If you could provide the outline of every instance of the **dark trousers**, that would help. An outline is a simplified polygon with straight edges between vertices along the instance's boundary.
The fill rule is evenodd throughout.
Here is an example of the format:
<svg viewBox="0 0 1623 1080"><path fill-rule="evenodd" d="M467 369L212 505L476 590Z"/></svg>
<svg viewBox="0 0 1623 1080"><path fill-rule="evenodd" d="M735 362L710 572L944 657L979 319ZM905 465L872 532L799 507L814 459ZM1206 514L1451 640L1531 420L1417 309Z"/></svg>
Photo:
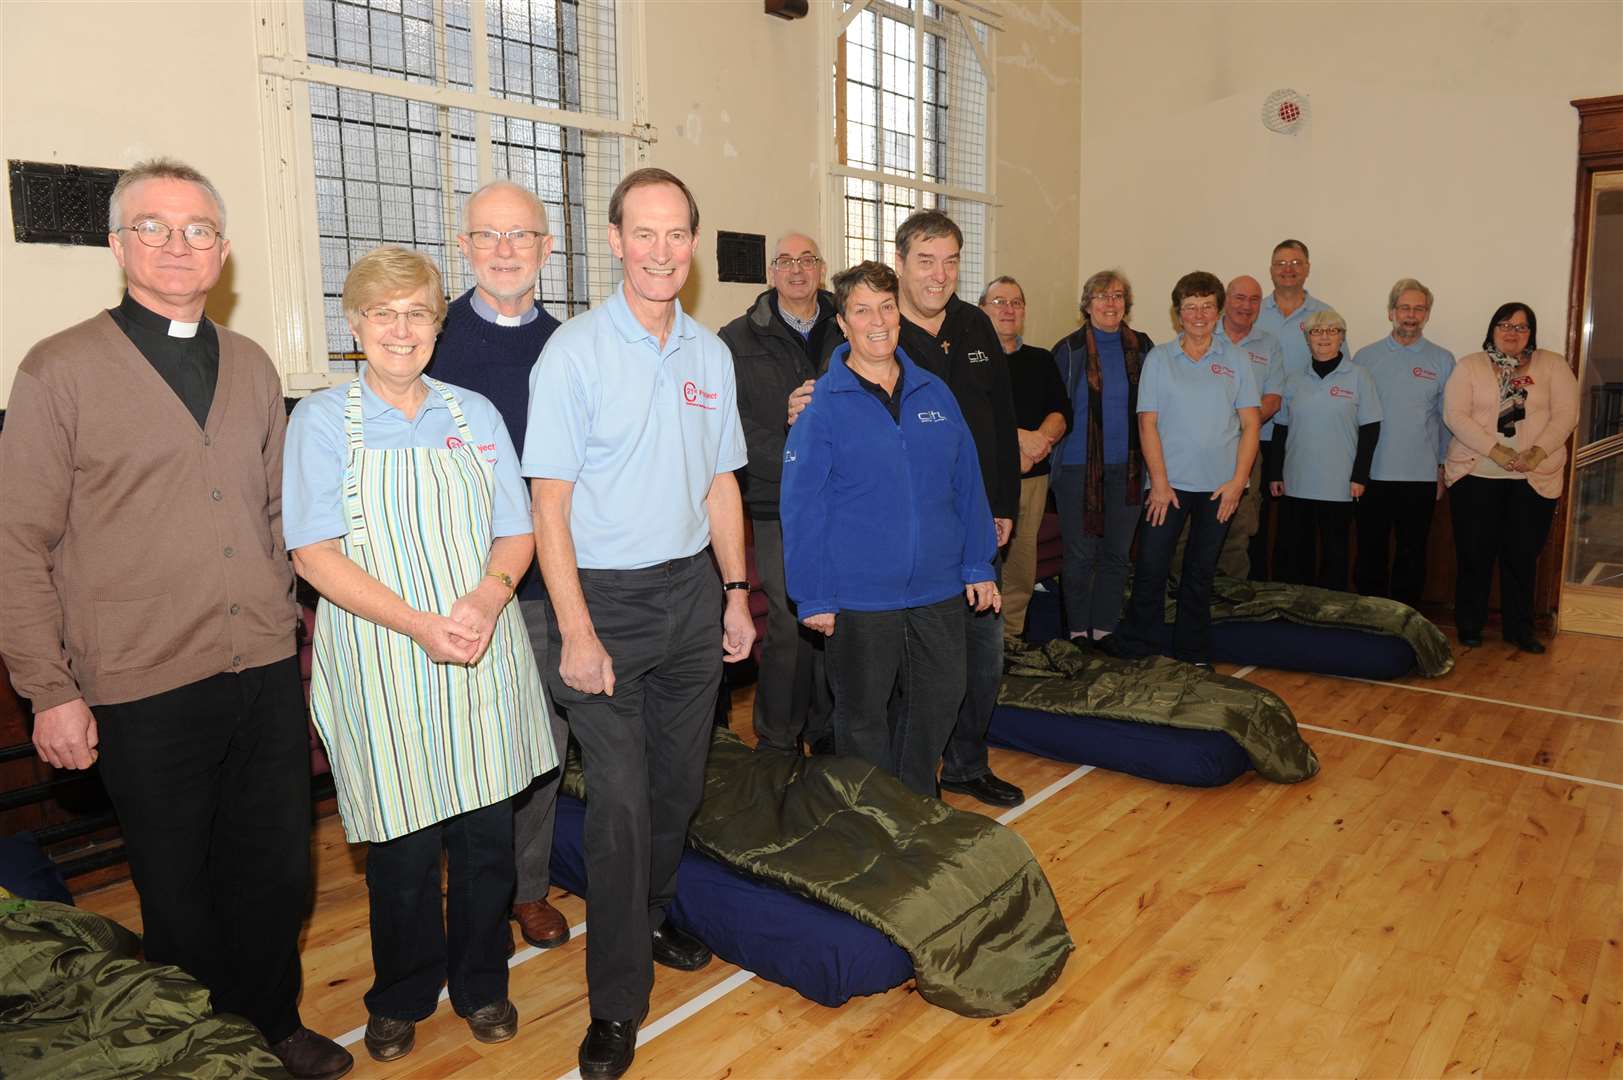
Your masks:
<svg viewBox="0 0 1623 1080"><path fill-rule="evenodd" d="M568 726L562 710L554 705L543 686L548 701L550 726L559 764L555 769L537 778L526 791L519 794L513 800L513 828L516 874L515 903L545 900L550 887L550 858L555 822L556 798L566 756ZM546 605L543 600L520 602L520 609L539 671L546 672L549 652Z"/></svg>
<svg viewBox="0 0 1623 1080"><path fill-rule="evenodd" d="M1348 583L1349 540L1354 503L1295 498L1287 494L1280 501L1274 558L1274 576L1276 580L1346 592Z"/></svg>
<svg viewBox="0 0 1623 1080"><path fill-rule="evenodd" d="M1519 641L1533 637L1533 601L1537 560L1548 535L1557 501L1540 496L1524 479L1489 479L1467 475L1449 488L1457 566L1454 613L1459 636L1479 636L1487 620L1491 576L1496 559L1499 565L1500 595L1503 633L1506 640Z"/></svg>
<svg viewBox="0 0 1623 1080"><path fill-rule="evenodd" d="M1175 490L1178 506L1169 508L1161 525L1142 525L1131 596L1124 621L1117 633L1117 646L1125 656L1142 656L1160 653L1191 663L1210 663L1210 601L1216 565L1229 525L1216 519L1220 502L1211 498L1211 492ZM1165 596L1173 555L1186 521L1190 529L1179 574L1175 623L1169 644L1165 632Z"/></svg>
<svg viewBox="0 0 1623 1080"><path fill-rule="evenodd" d="M645 1013L653 980L651 932L663 923L672 896L689 823L701 799L715 701L721 679L722 587L707 550L690 557L636 570L580 570L579 578L595 631L612 660L615 679L614 695L583 694L564 684L558 671L561 643L555 611L549 606L551 656L548 675L554 699L566 709L571 732L580 749L587 797L584 833L588 889L587 973L591 1016L608 1020L639 1020Z"/></svg>
<svg viewBox="0 0 1623 1080"><path fill-rule="evenodd" d="M961 594L932 605L881 612L841 611L836 618L835 632L827 641L828 670L834 696L833 727L837 754L861 758L899 778L914 793L934 797L937 767L965 695L965 622L967 607ZM996 625L999 653L1001 658L1001 625Z"/></svg>
<svg viewBox="0 0 1623 1080"><path fill-rule="evenodd" d="M1371 480L1355 511L1358 542L1355 577L1358 593L1369 596L1389 597L1416 608L1423 600L1427 565L1427 546L1436 498L1436 481L1389 481ZM1395 532L1395 550L1391 541Z"/></svg>
<svg viewBox="0 0 1623 1080"><path fill-rule="evenodd" d="M833 704L825 670L825 638L800 624L796 607L787 595L784 564L781 522L774 519L755 519L753 523L756 564L768 603L767 629L762 648L753 708L753 723L760 746L800 754L802 739L813 744L830 733Z"/></svg>
<svg viewBox="0 0 1623 1080"><path fill-rule="evenodd" d="M364 1000L370 1014L404 1020L421 1020L435 1011L441 986L448 984L452 1006L461 1017L507 997L508 977L507 955L512 944L507 915L514 889L513 800L505 799L391 840L369 844L366 863L374 981ZM442 906L441 848L446 860Z"/></svg>
<svg viewBox="0 0 1623 1080"><path fill-rule="evenodd" d="M297 658L291 658L237 674L221 674L141 700L95 707L102 779L118 815L132 876L140 899L146 959L182 968L209 988L216 1011L236 1013L252 1021L271 1044L300 1027L297 1001L300 987L299 932L311 900L309 728Z"/></svg>
<svg viewBox="0 0 1623 1080"><path fill-rule="evenodd" d="M1098 536L1089 534L1084 527L1084 490L1087 468L1082 465L1054 467L1051 483L1060 521L1063 545L1061 587L1068 630L1073 633L1095 630L1114 631L1120 619L1130 568L1130 549L1144 507L1126 502L1126 465L1107 465L1103 467L1104 533Z"/></svg>
<svg viewBox="0 0 1623 1080"><path fill-rule="evenodd" d="M960 594L954 601L963 608L964 632L964 692L950 736L940 757L942 779L956 782L972 781L990 775L986 734L1001 682L1004 663L1004 621L1001 614L990 609L978 612L970 608ZM1001 586L1002 562L1001 557L994 561L994 570Z"/></svg>
<svg viewBox="0 0 1623 1080"><path fill-rule="evenodd" d="M1265 481L1260 484L1259 499L1256 509L1257 520L1255 533L1251 536L1247 552L1249 564L1249 579L1255 581L1272 580L1269 564L1269 519L1276 514L1280 499L1271 493ZM1259 446L1258 462L1265 461L1270 450L1271 438Z"/></svg>

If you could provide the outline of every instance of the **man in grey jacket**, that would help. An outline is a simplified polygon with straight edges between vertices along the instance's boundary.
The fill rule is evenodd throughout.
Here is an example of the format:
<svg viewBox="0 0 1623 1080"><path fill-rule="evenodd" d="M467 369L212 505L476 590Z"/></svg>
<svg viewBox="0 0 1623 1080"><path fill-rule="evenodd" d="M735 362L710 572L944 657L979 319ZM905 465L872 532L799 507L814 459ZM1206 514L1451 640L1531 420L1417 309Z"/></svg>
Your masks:
<svg viewBox="0 0 1623 1080"><path fill-rule="evenodd" d="M757 568L768 603L768 619L752 716L760 746L799 755L802 738L815 747L828 735L832 701L823 673L822 643L801 626L786 592L778 502L787 426L787 399L792 391L822 373L834 348L842 341L830 294L821 289L825 265L813 240L802 233L787 233L778 242L768 270L770 288L758 296L748 310L719 331L733 356L740 414L748 448L749 463L739 474L745 506L752 523Z"/></svg>

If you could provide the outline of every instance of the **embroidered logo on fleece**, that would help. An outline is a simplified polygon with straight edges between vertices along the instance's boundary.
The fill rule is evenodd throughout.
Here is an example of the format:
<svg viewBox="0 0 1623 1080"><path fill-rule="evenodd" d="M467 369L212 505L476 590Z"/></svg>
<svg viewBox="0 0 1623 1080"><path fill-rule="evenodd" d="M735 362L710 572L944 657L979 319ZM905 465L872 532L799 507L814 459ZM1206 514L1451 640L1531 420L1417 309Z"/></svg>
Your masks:
<svg viewBox="0 0 1623 1080"><path fill-rule="evenodd" d="M793 463L797 461L796 453L791 449L786 449L784 455L784 464Z"/></svg>
<svg viewBox="0 0 1623 1080"><path fill-rule="evenodd" d="M690 380L684 383L682 391L685 404L709 410L715 409L719 393L706 391L698 387L696 383Z"/></svg>
<svg viewBox="0 0 1623 1080"><path fill-rule="evenodd" d="M970 351L967 355L967 359L970 364L988 363L991 357L985 352L979 349Z"/></svg>
<svg viewBox="0 0 1623 1080"><path fill-rule="evenodd" d="M916 416L921 423L928 423L945 422L949 418L944 414L935 410L919 411Z"/></svg>

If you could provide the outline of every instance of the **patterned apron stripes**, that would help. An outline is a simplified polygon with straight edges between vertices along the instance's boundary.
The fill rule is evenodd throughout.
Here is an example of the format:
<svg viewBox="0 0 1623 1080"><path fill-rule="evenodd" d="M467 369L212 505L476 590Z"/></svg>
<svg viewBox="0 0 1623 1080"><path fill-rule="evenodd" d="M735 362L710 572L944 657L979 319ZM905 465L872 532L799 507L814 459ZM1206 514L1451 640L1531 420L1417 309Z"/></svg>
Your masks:
<svg viewBox="0 0 1623 1080"><path fill-rule="evenodd" d="M557 763L538 671L517 603L506 604L495 625L491 646L476 666L436 663L408 636L355 616L322 598L317 608L311 687L311 713L332 765L340 811L349 843L388 840L514 795ZM455 600L481 584L492 539L493 469L479 452L456 399L442 383L423 380L446 401L464 444L452 449L369 450L364 446L359 379L350 385L345 411L348 457L344 489L349 531L343 539L344 553L414 608L448 615Z"/></svg>

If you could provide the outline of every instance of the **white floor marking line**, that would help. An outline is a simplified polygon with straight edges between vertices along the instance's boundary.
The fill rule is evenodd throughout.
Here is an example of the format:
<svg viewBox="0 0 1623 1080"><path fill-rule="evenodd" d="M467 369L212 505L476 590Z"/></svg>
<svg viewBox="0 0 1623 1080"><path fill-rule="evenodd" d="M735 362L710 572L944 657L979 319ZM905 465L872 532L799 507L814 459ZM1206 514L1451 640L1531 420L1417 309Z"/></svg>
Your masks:
<svg viewBox="0 0 1623 1080"><path fill-rule="evenodd" d="M639 1048L757 977L755 973L740 969L726 979L639 1030L636 1044ZM577 1069L564 1074L559 1080L581 1080Z"/></svg>
<svg viewBox="0 0 1623 1080"><path fill-rule="evenodd" d="M1242 678L1256 670L1256 665L1247 665L1230 674L1230 678Z"/></svg>
<svg viewBox="0 0 1623 1080"><path fill-rule="evenodd" d="M1078 767L1071 772L1052 783L1022 803L1006 811L996 819L1001 824L1007 825L1025 813L1034 808L1093 770L1094 766L1085 765Z"/></svg>
<svg viewBox="0 0 1623 1080"><path fill-rule="evenodd" d="M1576 718L1594 720L1623 725L1623 718L1604 716L1479 696L1456 691L1350 676L1330 676L1330 677L1376 685L1457 698L1502 706Z"/></svg>
<svg viewBox="0 0 1623 1080"><path fill-rule="evenodd" d="M1505 768L1568 781L1594 785L1616 790L1623 791L1623 783L1583 777L1535 767L1398 741L1299 722L1299 728L1397 748L1401 748L1474 763Z"/></svg>
<svg viewBox="0 0 1623 1080"><path fill-rule="evenodd" d="M527 945L522 949L517 951L507 960L510 969L546 952L552 952L557 950L541 950ZM363 1024L335 1038L339 1046L348 1047L362 1040L365 1032L365 1025ZM584 921L571 927L569 941L585 936L587 925ZM448 989L442 989L437 1000L442 1003L448 1000Z"/></svg>

